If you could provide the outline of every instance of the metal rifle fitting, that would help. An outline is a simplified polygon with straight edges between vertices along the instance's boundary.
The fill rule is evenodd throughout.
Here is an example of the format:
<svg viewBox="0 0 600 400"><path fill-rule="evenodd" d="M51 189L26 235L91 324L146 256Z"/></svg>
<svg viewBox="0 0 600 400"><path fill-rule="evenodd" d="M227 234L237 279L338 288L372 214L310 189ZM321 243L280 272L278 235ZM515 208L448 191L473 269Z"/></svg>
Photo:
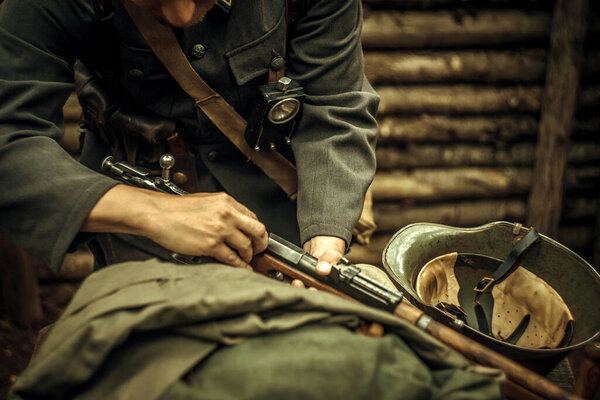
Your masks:
<svg viewBox="0 0 600 400"><path fill-rule="evenodd" d="M317 259L295 245L271 233L269 237L269 243L266 252L284 262L350 296L366 304L392 312L402 300L403 296L400 292L389 289L378 282L362 273L359 267L350 263L344 258L337 264L332 266L331 274L325 276L317 274L316 269Z"/></svg>

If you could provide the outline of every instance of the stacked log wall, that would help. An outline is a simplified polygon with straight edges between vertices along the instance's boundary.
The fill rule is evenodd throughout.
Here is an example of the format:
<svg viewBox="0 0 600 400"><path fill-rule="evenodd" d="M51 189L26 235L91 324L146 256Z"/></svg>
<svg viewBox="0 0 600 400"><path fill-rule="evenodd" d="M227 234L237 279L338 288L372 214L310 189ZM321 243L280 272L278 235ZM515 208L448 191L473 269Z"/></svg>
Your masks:
<svg viewBox="0 0 600 400"><path fill-rule="evenodd" d="M364 50L366 75L381 97L379 112L378 169L373 185L374 213L379 227L369 246L354 246L349 255L352 261L380 265L382 249L393 234L402 227L415 222L431 222L463 227L472 227L499 220L525 223L527 212L527 199L531 186L540 111L544 89L550 31L554 2L497 0L363 0L365 15L362 38ZM600 103L600 48L595 44L600 36L598 6L593 6L582 68L578 112L574 124L565 181L565 200L557 240L590 260L598 232L600 165L600 120L596 112Z"/></svg>

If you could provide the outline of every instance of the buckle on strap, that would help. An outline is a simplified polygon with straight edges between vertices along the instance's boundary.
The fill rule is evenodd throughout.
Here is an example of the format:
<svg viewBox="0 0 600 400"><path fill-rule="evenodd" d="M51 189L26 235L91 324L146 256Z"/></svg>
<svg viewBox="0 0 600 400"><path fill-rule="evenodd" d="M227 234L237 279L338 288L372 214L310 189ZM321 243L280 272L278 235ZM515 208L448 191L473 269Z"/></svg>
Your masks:
<svg viewBox="0 0 600 400"><path fill-rule="evenodd" d="M484 293L495 281L496 280L490 277L484 277L473 289L475 292Z"/></svg>

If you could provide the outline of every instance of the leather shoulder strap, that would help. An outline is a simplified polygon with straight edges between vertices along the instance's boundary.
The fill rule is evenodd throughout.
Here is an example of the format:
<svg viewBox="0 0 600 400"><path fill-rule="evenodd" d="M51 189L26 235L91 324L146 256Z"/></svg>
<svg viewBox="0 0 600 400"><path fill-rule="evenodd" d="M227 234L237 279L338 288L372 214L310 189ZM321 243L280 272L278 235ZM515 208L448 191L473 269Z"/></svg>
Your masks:
<svg viewBox="0 0 600 400"><path fill-rule="evenodd" d="M289 41L291 37L291 34L297 22L305 15L306 11L306 0L286 0L286 5L285 3L286 11L287 35L287 41Z"/></svg>
<svg viewBox="0 0 600 400"><path fill-rule="evenodd" d="M129 0L121 0L124 6L144 38L171 75L178 83L184 91L196 100L196 104L206 115L239 150L287 193L288 197L294 199L297 194L297 174L294 165L279 153L268 149L254 150L247 143L244 136L246 126L246 122L220 95L210 88L196 72L183 53L175 36L168 24L161 22L153 15L137 6Z"/></svg>

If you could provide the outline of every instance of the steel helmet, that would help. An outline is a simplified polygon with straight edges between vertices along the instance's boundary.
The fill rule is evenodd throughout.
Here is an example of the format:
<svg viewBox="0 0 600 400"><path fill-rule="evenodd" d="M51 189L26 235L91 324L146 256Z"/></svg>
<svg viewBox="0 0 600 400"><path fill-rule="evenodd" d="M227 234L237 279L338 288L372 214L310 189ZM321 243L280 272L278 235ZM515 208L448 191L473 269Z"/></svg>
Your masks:
<svg viewBox="0 0 600 400"><path fill-rule="evenodd" d="M394 282L401 287L411 302L438 321L460 330L466 335L511 358L541 372L549 370L572 349L580 347L600 334L600 275L583 259L559 243L543 235L526 235L530 230L519 225L506 222L496 222L474 228L461 228L429 223L410 224L397 232L384 249L382 264ZM490 279L500 266L513 255L521 238L525 249L516 257L520 260L499 280ZM481 330L481 322L473 305L475 300L480 303L492 331ZM477 295L476 286L488 293L484 295ZM543 296L532 295L536 291ZM524 246L525 241L532 242Z"/></svg>

